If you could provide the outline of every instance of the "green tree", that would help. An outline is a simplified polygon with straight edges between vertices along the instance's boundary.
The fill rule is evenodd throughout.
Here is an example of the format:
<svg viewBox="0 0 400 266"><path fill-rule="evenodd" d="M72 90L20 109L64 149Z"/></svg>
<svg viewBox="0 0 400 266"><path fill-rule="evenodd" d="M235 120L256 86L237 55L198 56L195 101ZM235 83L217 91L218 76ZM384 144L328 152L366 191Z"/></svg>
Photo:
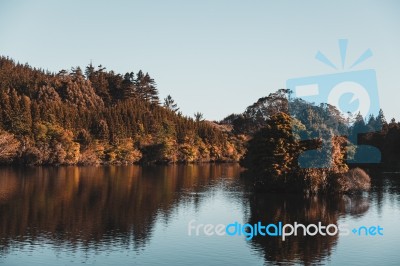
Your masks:
<svg viewBox="0 0 400 266"><path fill-rule="evenodd" d="M164 107L168 108L169 109L174 112L178 112L180 108L177 107L177 105L171 96L172 95L168 95L165 99L164 97Z"/></svg>
<svg viewBox="0 0 400 266"><path fill-rule="evenodd" d="M197 113L194 113L194 117L196 122L198 123L204 120L203 118L203 114L199 112L195 112Z"/></svg>
<svg viewBox="0 0 400 266"><path fill-rule="evenodd" d="M148 73L144 74L141 70L137 73L137 77L135 81L136 88L137 92L143 99L152 103L157 103L159 102L158 91L156 87L156 84L153 78L152 79Z"/></svg>

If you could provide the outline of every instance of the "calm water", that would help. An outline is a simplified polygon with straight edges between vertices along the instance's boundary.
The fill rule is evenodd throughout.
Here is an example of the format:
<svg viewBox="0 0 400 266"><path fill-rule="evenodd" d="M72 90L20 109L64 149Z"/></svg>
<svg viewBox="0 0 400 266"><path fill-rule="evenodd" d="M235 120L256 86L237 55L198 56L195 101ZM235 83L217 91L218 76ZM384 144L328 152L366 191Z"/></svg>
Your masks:
<svg viewBox="0 0 400 266"><path fill-rule="evenodd" d="M71 265L83 263L93 265L220 265L309 264L355 265L400 265L400 174L373 174L373 189L369 194L335 197L315 197L305 198L293 195L251 194L239 178L240 168L236 165L220 165L201 165L156 167L142 168L137 166L125 167L77 167L17 169L0 168L0 263L7 265ZM284 242L278 237L265 237L257 236L247 242L244 236L188 236L188 223L194 219L196 223L228 224L236 221L240 223L275 222L293 223L297 221L305 224L321 222L325 224L348 225L352 227L379 225L384 228L384 236L360 236L356 235L324 237L291 236Z"/></svg>

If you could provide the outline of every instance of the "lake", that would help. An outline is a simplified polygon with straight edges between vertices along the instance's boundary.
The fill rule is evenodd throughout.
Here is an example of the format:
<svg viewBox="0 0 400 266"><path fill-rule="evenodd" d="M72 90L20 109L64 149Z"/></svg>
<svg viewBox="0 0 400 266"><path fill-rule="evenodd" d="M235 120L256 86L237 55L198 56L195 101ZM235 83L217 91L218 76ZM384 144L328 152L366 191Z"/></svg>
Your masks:
<svg viewBox="0 0 400 266"><path fill-rule="evenodd" d="M400 265L400 173L372 173L372 189L369 193L339 196L309 196L270 194L253 194L240 176L241 168L236 164L206 164L201 165L182 165L143 167L138 166L72 167L0 168L0 264L11 265L71 265L83 263L93 265L271 265L282 264L306 265L321 264L344 265ZM383 235L351 232L347 235L316 236L291 235L284 242L281 237L255 235L248 241L245 235L207 235L201 226L196 236L196 229L189 231L189 222L194 226L201 224L255 224L260 221L266 224L281 222L285 224L294 223L347 225L348 229L379 226L383 229Z"/></svg>

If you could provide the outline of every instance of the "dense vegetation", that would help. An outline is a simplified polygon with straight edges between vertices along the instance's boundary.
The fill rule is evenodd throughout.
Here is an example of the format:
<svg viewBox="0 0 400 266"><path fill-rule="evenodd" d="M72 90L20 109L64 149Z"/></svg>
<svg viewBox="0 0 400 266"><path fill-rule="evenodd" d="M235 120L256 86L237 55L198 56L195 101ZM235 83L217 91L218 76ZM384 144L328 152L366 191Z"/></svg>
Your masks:
<svg viewBox="0 0 400 266"><path fill-rule="evenodd" d="M62 70L57 74L17 63L8 58L0 57L0 163L15 163L35 165L86 164L113 164L152 163L228 161L237 161L244 152L240 141L232 134L222 129L217 124L203 120L201 113L196 113L195 119L183 116L171 96L160 102L155 81L148 74L141 71L137 73L117 74L100 66L96 68L90 64L83 72L79 67L73 68L69 71Z"/></svg>
<svg viewBox="0 0 400 266"><path fill-rule="evenodd" d="M356 159L360 157L359 147L353 143L373 145L381 151L383 166L396 168L400 166L400 124L393 119L389 124L381 111L377 117L364 118L360 116L345 119L335 107L325 104L317 106L299 99L291 99L290 91L282 89L258 100L241 114L233 114L218 123L204 120L200 111L192 118L182 115L178 106L170 95L160 101L156 84L149 74L142 71L127 73L123 75L108 71L102 66L94 67L91 63L83 71L78 67L53 73L14 62L10 58L0 57L0 163L7 164L11 163L37 165L167 163L184 162L241 161L242 165L261 178L257 182L266 186L298 188L305 185L311 192L335 185L329 179L340 180L344 183L350 181L342 175L348 172L349 166L345 159ZM318 158L327 158L325 170L316 170L315 165L320 162L303 152L327 146L329 154L316 154ZM299 163L306 163L308 167L299 167Z"/></svg>
<svg viewBox="0 0 400 266"><path fill-rule="evenodd" d="M382 163L377 166L392 167L400 167L400 124L393 119L387 124L382 109L376 117L372 116L366 119L359 115L345 119L335 107L327 104L316 105L299 99L292 99L289 90L282 89L263 98L247 108L243 114L233 114L225 118L221 123L232 125L234 134L250 136L245 156L241 159L241 165L248 169L246 175L255 178L255 185L256 189L281 190L302 190L312 193L322 191L346 191L369 188L369 178L362 169L349 169L356 165L351 163L372 160L367 148L371 150L373 146L380 150L382 157ZM371 147L361 146L362 143Z"/></svg>

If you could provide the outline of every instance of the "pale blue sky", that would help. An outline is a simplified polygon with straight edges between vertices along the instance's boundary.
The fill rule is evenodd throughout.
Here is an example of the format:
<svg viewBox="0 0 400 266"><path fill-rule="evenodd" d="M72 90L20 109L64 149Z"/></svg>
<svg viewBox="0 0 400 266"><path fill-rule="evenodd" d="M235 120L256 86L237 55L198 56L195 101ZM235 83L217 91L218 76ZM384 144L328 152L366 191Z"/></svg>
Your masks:
<svg viewBox="0 0 400 266"><path fill-rule="evenodd" d="M146 1L0 1L0 54L9 56L20 62L54 71L75 66L85 67L90 61L121 73L142 69L150 73L156 80L161 97L171 94L186 115L192 115L197 111L203 112L206 119L220 119L233 112L239 113L259 98L285 86L288 78L337 73L313 58L319 49L336 63L340 62L337 40L341 38L349 38L348 55L349 63L370 47L374 56L352 70L376 69L381 103L387 117L400 118L399 106L400 92L400 1L237 1L233 0L219 1Z"/></svg>

